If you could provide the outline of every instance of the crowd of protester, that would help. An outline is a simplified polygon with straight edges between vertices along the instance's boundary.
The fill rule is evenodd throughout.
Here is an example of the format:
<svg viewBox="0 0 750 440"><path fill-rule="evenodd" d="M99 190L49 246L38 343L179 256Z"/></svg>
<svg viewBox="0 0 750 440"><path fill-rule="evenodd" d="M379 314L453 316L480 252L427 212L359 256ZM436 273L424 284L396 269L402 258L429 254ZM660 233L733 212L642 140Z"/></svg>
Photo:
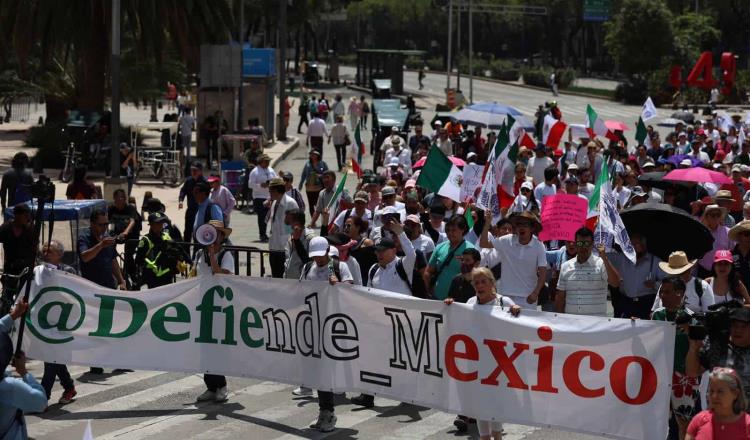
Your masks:
<svg viewBox="0 0 750 440"><path fill-rule="evenodd" d="M514 200L498 222L469 200L459 203L417 185L420 171L413 166L434 147L467 163L486 164L497 135L467 129L457 122L434 123L428 136L423 125L415 125L413 134L393 131L376 151L382 152L382 170L366 170L352 192L346 191L330 209L341 174L329 168L321 158L324 138L335 143L338 169L346 172L348 129L343 124L343 104L337 96L334 131L325 124L329 106L305 99L301 105L312 117L307 128L309 156L296 187L291 173L272 170L269 156L260 155L248 179L261 240L268 242L272 277L354 284L451 304L459 302L474 308L501 307L516 315L536 310L581 315L668 321L677 323L671 403L670 435L676 439L703 439L706 432L722 432L721 439L747 438L750 421L750 294L750 144L740 132L746 129L738 114L719 125L713 115L691 124L679 123L663 138L650 126L646 145L629 146L621 132L617 141L570 137L557 149L540 144L532 150L521 147L515 165ZM124 193L116 194L113 209L92 213L90 231L81 235L78 247L82 276L106 287L136 288L163 285L185 270L180 263L192 263L196 273L234 273L234 257L223 248L230 244L229 214L235 206L217 179L205 179L201 162L195 162L180 192L180 209L187 198L184 238L189 242L200 225L213 224L220 238L191 257L169 243L181 240L159 201L152 198L141 214L128 208ZM630 236L635 254L635 265L621 252L596 244L593 231L582 225L568 241L540 241L542 199L559 193L573 194L588 200L603 167L608 169L619 210L645 203L662 203L684 210L704 225L714 238L712 250L691 260L683 249L674 249L665 262L649 251L648 238L636 232ZM654 185L643 174L686 167L706 167L730 176L732 184L703 183ZM111 221L117 223L116 236L138 238L139 214L148 219L148 231L127 255L139 282L129 287L114 258L115 235L107 233ZM319 419L311 426L327 433L336 427L333 393L318 390ZM18 204L16 221L0 228L0 239L7 249L22 237L30 216ZM703 330L700 319L731 300L724 334ZM207 389L197 400L225 401L228 397L225 377L205 375ZM62 368L49 364L43 385L48 397L56 373L66 389L63 403L75 397L75 390ZM476 420L481 439L501 438L502 424ZM62 251L57 243L47 243L43 256L45 263L63 270L55 254ZM368 123L361 103L352 99L348 112L358 117L351 127ZM464 432L474 420L461 414L453 421L458 430ZM374 397L363 394L350 399L357 405L373 407ZM315 391L299 386L293 394L311 397ZM545 111L560 113L553 105Z"/></svg>

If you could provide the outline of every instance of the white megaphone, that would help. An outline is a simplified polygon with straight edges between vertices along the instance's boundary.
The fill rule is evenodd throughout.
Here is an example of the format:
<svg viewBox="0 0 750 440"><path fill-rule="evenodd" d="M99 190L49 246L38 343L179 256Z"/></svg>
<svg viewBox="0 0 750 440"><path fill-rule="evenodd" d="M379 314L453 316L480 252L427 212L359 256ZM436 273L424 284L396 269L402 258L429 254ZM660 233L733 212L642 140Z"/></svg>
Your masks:
<svg viewBox="0 0 750 440"><path fill-rule="evenodd" d="M202 245L207 246L213 244L216 240L218 236L218 230L212 225L207 223L198 227L195 232L195 237L197 242Z"/></svg>

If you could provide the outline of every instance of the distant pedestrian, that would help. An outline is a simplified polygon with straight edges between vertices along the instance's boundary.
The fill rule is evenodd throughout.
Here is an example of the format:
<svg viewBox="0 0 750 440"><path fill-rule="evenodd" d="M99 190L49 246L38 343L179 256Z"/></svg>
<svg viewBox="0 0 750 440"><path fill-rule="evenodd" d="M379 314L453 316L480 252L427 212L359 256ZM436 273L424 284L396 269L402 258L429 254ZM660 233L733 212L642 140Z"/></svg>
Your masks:
<svg viewBox="0 0 750 440"><path fill-rule="evenodd" d="M294 177L292 173L287 171L288 172L281 172L280 175L284 181L285 186L286 190L286 194L294 200L297 204L299 209L304 212L306 206L304 200L302 193L298 189L294 187L293 182Z"/></svg>
<svg viewBox="0 0 750 440"><path fill-rule="evenodd" d="M329 144L333 141L336 155L338 171L342 170L346 163L346 147L351 141L349 133L347 128L344 124L344 119L343 115L335 115L335 123L330 132L328 139Z"/></svg>
<svg viewBox="0 0 750 440"><path fill-rule="evenodd" d="M549 79L551 88L553 95L554 96L558 96L558 81L557 72L553 70L550 75Z"/></svg>
<svg viewBox="0 0 750 440"><path fill-rule="evenodd" d="M284 275L286 257L284 252L289 239L290 233L285 222L286 218L286 212L299 209L298 205L292 198L287 195L284 180L280 178L273 178L269 183L269 194L271 202L270 211L270 231L269 248L270 252L269 257L273 278L282 278Z"/></svg>
<svg viewBox="0 0 750 440"><path fill-rule="evenodd" d="M193 238L193 226L198 206L193 195L193 190L198 183L203 182L207 182L203 174L203 166L201 162L196 161L191 164L190 171L191 175L187 178L180 189L178 201L178 209L183 209L183 200L187 199L187 209L185 213L185 227L183 237L185 241L190 242Z"/></svg>
<svg viewBox="0 0 750 440"><path fill-rule="evenodd" d="M323 187L321 177L324 172L328 171L328 167L326 163L321 160L321 154L318 150L312 149L309 154L309 160L304 166L298 188L301 189L304 184L308 200L308 204L310 215L313 215L320 191Z"/></svg>
<svg viewBox="0 0 750 440"><path fill-rule="evenodd" d="M179 121L179 128L181 139L181 148L184 148L186 160L190 161L191 155L191 150L192 136L195 125L195 119L192 113L192 108L186 107Z"/></svg>
<svg viewBox="0 0 750 440"><path fill-rule="evenodd" d="M352 96L350 99L350 102L348 106L348 110L350 121L350 127L352 131L356 130L357 126L358 126L361 115L361 104L357 100L356 96Z"/></svg>
<svg viewBox="0 0 750 440"><path fill-rule="evenodd" d="M308 126L307 135L306 146L309 145L311 149L319 151L322 160L323 154L323 138L329 136L328 130L324 119L320 116L315 116Z"/></svg>
<svg viewBox="0 0 750 440"><path fill-rule="evenodd" d="M368 103L366 102L365 97L363 94L360 98L361 110L361 126L363 129L367 129L367 125L368 117L370 113L370 107Z"/></svg>
<svg viewBox="0 0 750 440"><path fill-rule="evenodd" d="M0 185L0 200L3 211L8 207L14 206L19 203L25 202L31 199L31 185L33 182L33 175L27 168L29 161L28 155L24 152L18 152L13 157L11 161L11 168L3 173L2 182Z"/></svg>
<svg viewBox="0 0 750 440"><path fill-rule="evenodd" d="M425 77L426 76L423 68L420 68L418 72L418 78L419 86L419 90L421 90L424 88L423 81Z"/></svg>
<svg viewBox="0 0 750 440"><path fill-rule="evenodd" d="M221 208L223 214L225 226L229 227L231 214L236 204L236 199L229 189L221 183L221 179L217 176L211 176L207 179L212 189L210 197L211 201L216 204Z"/></svg>
<svg viewBox="0 0 750 440"><path fill-rule="evenodd" d="M310 103L306 95L302 95L298 108L298 114L300 119L297 130L298 134L301 134L301 128L303 124L307 127L309 126L309 122L308 115Z"/></svg>
<svg viewBox="0 0 750 440"><path fill-rule="evenodd" d="M267 242L269 238L266 231L267 227L266 219L270 205L268 185L272 178L278 177L276 173L270 166L270 156L264 154L259 157L258 165L250 172L248 184L253 189L253 199L254 211L257 217L258 226L261 242Z"/></svg>

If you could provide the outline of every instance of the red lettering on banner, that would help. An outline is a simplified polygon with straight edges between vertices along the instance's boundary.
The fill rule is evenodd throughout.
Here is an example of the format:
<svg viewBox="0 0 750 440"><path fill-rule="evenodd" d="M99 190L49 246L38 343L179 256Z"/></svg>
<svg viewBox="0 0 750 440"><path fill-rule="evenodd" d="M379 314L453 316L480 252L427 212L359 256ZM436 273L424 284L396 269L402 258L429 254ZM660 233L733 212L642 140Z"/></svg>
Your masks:
<svg viewBox="0 0 750 440"><path fill-rule="evenodd" d="M481 383L487 385L498 385L497 378L501 372L505 372L508 379L508 388L529 389L528 385L524 383L513 363L524 351L529 349L529 344L513 343L515 350L509 358L505 350L506 341L499 341L486 339L482 342L488 346L498 366L485 378L481 380Z"/></svg>
<svg viewBox="0 0 750 440"><path fill-rule="evenodd" d="M563 365L563 378L565 383L569 390L580 397L591 398L602 397L605 393L605 388L589 389L582 384L580 378L580 365L585 358L589 357L589 368L593 371L602 371L605 367L604 359L597 353L590 351L578 351L571 354L565 361Z"/></svg>
<svg viewBox="0 0 750 440"><path fill-rule="evenodd" d="M610 370L609 379L613 392L618 399L625 403L633 405L641 405L646 403L651 400L655 393L657 388L657 377L656 372L652 364L645 358L634 356L628 356L617 359L613 364ZM627 371L628 367L631 363L635 363L640 366L642 375L640 386L638 393L634 398L630 398L627 393Z"/></svg>
<svg viewBox="0 0 750 440"><path fill-rule="evenodd" d="M448 375L457 380L462 381L475 381L478 377L478 371L474 371L465 373L460 370L456 364L455 359L462 359L474 361L479 361L478 347L475 342L469 336L461 334L457 334L451 336L446 343L445 354L445 365ZM464 351L458 351L456 346L459 342L463 342Z"/></svg>
<svg viewBox="0 0 750 440"><path fill-rule="evenodd" d="M554 387L552 383L552 374L553 370L552 365L554 350L552 346L546 346L535 349L533 353L537 355L538 359L537 372L537 384L531 387L532 391L546 392L553 393L558 393L558 388ZM544 341L551 341L553 333L551 328L547 326L542 326L537 330L537 334L540 339Z"/></svg>
<svg viewBox="0 0 750 440"><path fill-rule="evenodd" d="M569 354L562 363L562 376L565 387L571 393L579 397L588 399L604 397L610 388L617 399L628 405L644 405L651 401L656 393L658 381L656 369L649 359L637 356L625 356L614 359L611 363L598 353L588 350L580 350ZM489 374L480 380L482 385L500 386L498 379L503 372L507 378L507 387L516 389L555 394L560 394L560 389L554 385L556 348L553 344L537 347L531 350L529 344L491 339L483 339L483 344L488 348L494 359L496 365ZM459 359L478 363L482 357L477 343L467 334L453 334L446 340L444 353L445 369L450 377L460 382L473 382L481 377L477 367L464 366L468 371L464 371L456 364ZM642 371L637 393L633 398L628 395L628 369L631 364L637 364ZM581 377L609 379L609 387L591 388L583 384ZM551 342L553 338L553 329L548 326L541 326L536 329L540 341ZM536 358L536 383L530 387L524 380L534 380L530 377L534 373L533 360L521 357L530 350ZM510 355L505 351L511 343L514 349ZM519 372L516 366L516 362L527 368ZM609 366L608 375L596 373L605 371ZM587 366L582 365L588 360ZM587 371L581 371L585 367Z"/></svg>

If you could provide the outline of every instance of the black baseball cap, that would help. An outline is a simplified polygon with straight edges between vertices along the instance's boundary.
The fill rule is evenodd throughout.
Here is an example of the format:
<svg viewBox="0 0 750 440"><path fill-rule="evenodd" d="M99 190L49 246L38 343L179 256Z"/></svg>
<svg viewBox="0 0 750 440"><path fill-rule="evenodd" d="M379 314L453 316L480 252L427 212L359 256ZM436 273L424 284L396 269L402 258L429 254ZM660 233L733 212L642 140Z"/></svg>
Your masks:
<svg viewBox="0 0 750 440"><path fill-rule="evenodd" d="M165 223L169 221L168 217L164 214L160 212L154 212L148 216L148 222L149 224L154 223Z"/></svg>
<svg viewBox="0 0 750 440"><path fill-rule="evenodd" d="M195 161L191 163L191 168L195 168L201 170L203 170L203 166L202 162L198 161Z"/></svg>
<svg viewBox="0 0 750 440"><path fill-rule="evenodd" d="M392 239L388 238L382 238L381 241L374 246L375 250L376 251L380 251L388 249L393 249L397 248L395 243Z"/></svg>

